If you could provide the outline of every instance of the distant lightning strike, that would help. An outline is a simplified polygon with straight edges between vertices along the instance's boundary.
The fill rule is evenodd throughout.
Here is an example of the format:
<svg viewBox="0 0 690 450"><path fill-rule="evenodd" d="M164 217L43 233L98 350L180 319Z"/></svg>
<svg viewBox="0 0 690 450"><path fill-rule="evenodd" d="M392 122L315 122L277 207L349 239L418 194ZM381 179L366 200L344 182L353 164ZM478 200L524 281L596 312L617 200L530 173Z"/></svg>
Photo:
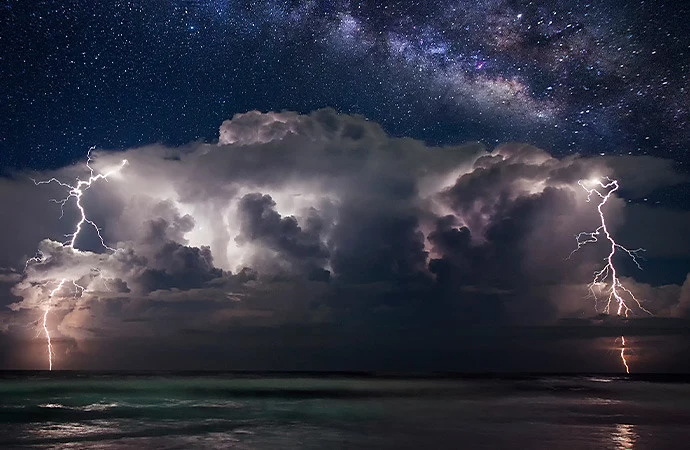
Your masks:
<svg viewBox="0 0 690 450"><path fill-rule="evenodd" d="M44 311L43 320L43 328L46 336L49 362L49 370L52 371L52 366L53 356L51 339L49 331L47 325L47 318L50 311L50 305L48 305Z"/></svg>
<svg viewBox="0 0 690 450"><path fill-rule="evenodd" d="M626 344L625 337L621 335L621 345L620 356L623 364L625 368L627 374L629 374L630 373L629 368L625 355L625 348Z"/></svg>
<svg viewBox="0 0 690 450"><path fill-rule="evenodd" d="M46 307L43 317L43 329L46 337L49 362L49 370L53 371L52 370L53 362L53 355L52 344L50 334L47 325L47 320L51 307L50 302ZM63 278L58 285L58 286L51 291L48 297L51 300L57 292L62 288L67 280L66 278ZM79 292L83 293L86 289L82 286L78 284L74 281L71 281L75 288L75 298Z"/></svg>
<svg viewBox="0 0 690 450"><path fill-rule="evenodd" d="M605 259L606 263L602 269L594 272L594 278L588 287L596 302L598 298L595 288L606 286L608 281L611 287L607 289L607 300L603 312L610 315L612 302L616 304L616 315L627 317L632 310L626 302L626 298L634 303L641 310L648 314L653 314L646 309L630 290L624 286L620 280L613 259L618 249L628 255L639 269L643 269L638 261L639 254L645 250L641 248L633 250L628 249L617 243L609 232L603 208L611 197L619 188L618 181L606 178L583 181L579 179L578 183L587 193L587 199L589 203L594 195L599 197L600 201L597 207L601 224L594 232L581 232L576 236L577 248L571 252L570 257L586 244L598 242L602 233L610 245L610 252ZM629 373L629 368L625 355L625 337L621 335L621 344L620 355L622 363L627 373ZM595 310L597 306L595 302Z"/></svg>
<svg viewBox="0 0 690 450"><path fill-rule="evenodd" d="M50 302L46 307L43 317L43 328L46 336L49 361L49 370L52 371L53 359L53 355L51 339L49 331L47 325L47 318L51 308ZM51 291L48 298L50 299L61 289L67 279L62 279L56 288Z"/></svg>
<svg viewBox="0 0 690 450"><path fill-rule="evenodd" d="M85 208L81 202L84 192L90 188L94 182L101 180L108 181L108 177L118 172L127 164L127 160L122 160L120 165L104 173L95 173L91 165L92 160L91 156L92 148L88 152L86 165L89 170L89 179L85 180L76 179L76 185L71 185L54 178L43 181L32 180L36 186L40 185L54 183L68 189L68 196L60 200L53 199L52 201L60 205L61 209L61 219L64 215L64 207L72 198L80 214L80 218L76 225L73 233L65 235L70 239L62 244L73 249L78 250L75 246L77 239L85 224L91 225L95 230L103 247L112 251L116 249L108 246L100 232L101 230L93 221L88 218ZM44 310L43 319L43 330L46 335L49 370L52 371L54 355L51 338L47 323L51 305L50 300L61 290L68 279L64 277L48 296L49 302ZM42 263L46 256L39 251L38 255L26 261L25 271L30 263ZM72 280L75 290L75 298L80 292L84 293L86 289Z"/></svg>

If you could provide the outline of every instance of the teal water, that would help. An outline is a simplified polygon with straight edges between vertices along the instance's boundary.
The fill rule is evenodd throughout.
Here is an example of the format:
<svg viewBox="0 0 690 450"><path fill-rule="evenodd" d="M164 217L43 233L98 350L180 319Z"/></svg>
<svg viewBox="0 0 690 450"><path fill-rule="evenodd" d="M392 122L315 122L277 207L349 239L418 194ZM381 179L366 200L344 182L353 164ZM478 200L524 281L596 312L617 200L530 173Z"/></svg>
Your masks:
<svg viewBox="0 0 690 450"><path fill-rule="evenodd" d="M210 375L152 374L103 374L70 372L66 373L6 373L0 376L0 448L140 449L234 448L238 449L331 448L372 448L411 449L421 448L524 449L690 449L690 384L678 380L636 379L609 377L557 377L399 378L328 376L294 376L218 374Z"/></svg>

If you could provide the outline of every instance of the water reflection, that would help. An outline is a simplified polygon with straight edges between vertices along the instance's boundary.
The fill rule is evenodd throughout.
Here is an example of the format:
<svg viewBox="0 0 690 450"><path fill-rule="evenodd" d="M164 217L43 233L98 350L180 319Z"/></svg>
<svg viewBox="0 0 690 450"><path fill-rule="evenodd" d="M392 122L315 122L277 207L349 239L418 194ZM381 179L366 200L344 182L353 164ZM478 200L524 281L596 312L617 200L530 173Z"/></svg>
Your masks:
<svg viewBox="0 0 690 450"><path fill-rule="evenodd" d="M635 426L628 424L617 424L614 430L611 435L611 439L613 442L616 450L627 450L634 449L634 445L638 437L638 435L635 430Z"/></svg>

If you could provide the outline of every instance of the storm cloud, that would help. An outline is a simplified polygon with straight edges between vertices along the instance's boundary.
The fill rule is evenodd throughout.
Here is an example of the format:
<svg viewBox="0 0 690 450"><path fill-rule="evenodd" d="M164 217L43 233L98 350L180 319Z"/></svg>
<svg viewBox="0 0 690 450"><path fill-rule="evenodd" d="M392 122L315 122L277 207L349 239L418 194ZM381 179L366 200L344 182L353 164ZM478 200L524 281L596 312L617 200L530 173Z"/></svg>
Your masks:
<svg viewBox="0 0 690 450"><path fill-rule="evenodd" d="M629 198L612 198L606 208L610 228L625 239L624 245L646 247L651 258L690 260L690 252L667 244L686 239L677 224L690 221L690 213L638 206L637 201L657 189L687 180L666 161L647 157L591 158L575 156L558 159L531 145L507 143L490 150L478 143L441 147L387 135L375 122L325 109L307 116L289 112L239 114L221 125L218 143L196 143L177 148L154 145L119 152L99 150L92 153L94 170L103 171L128 161L121 171L85 191L83 203L111 251L102 247L93 228L85 227L73 248L61 243L76 221L77 212L69 202L63 215L50 198L63 198L68 194L57 185L36 186L28 178L71 180L85 176L82 166L71 166L48 173L18 174L0 181L0 209L12 218L1 225L2 248L0 286L5 288L2 332L6 339L32 339L38 319L49 305L60 359L96 353L94 342L168 336L175 342L218 341L221 335L229 348L239 345L228 335L249 333L257 343L257 330L314 348L295 330L316 329L323 349L332 349L349 340L363 346L362 329L385 341L381 330L414 330L433 347L444 341L443 329L456 338L469 330L529 326L565 330L564 319L584 320L591 336L609 336L608 328L597 325L594 301L585 298L594 270L601 267L607 246L590 245L569 258L578 232L596 230L599 219L595 205L577 183L581 179L619 177ZM623 263L625 281L659 320L683 320L690 316L690 277L662 283L651 280L635 281L636 272ZM64 279L69 280L52 298L48 295ZM404 341L409 349L422 344ZM655 233L645 228L654 222Z"/></svg>

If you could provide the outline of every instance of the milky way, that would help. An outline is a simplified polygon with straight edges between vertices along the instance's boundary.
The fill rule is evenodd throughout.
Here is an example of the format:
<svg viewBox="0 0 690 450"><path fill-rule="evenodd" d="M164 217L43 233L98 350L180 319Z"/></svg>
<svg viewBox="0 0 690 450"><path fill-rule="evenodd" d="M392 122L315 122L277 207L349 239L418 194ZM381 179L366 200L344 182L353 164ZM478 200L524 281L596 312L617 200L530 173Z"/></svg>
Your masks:
<svg viewBox="0 0 690 450"><path fill-rule="evenodd" d="M212 126L239 111L288 109L306 113L327 105L343 112L362 114L381 123L388 132L438 143L453 143L480 139L489 144L511 141L531 142L554 154L650 154L685 161L690 135L688 124L689 97L687 7L657 2L524 2L507 0L398 2L316 1L301 2L268 0L253 2L179 1L124 1L106 5L48 2L32 5L16 1L4 2L0 35L4 43L0 76L8 83L3 92L0 146L5 165L57 166L77 160L88 146L119 148L159 141L175 144L216 137Z"/></svg>

